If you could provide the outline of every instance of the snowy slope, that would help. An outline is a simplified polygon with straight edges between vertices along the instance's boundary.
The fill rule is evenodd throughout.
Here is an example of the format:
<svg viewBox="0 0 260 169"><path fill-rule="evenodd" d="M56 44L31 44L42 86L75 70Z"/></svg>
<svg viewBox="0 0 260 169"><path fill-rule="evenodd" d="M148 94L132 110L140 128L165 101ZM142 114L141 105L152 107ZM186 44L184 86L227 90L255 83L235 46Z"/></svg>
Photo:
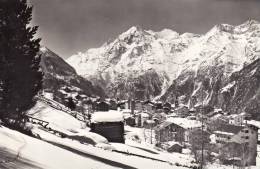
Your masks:
<svg viewBox="0 0 260 169"><path fill-rule="evenodd" d="M74 168L78 169L95 168L103 169L114 168L118 167L108 165L104 163L94 160L90 158L86 158L76 154L50 144L40 140L33 138L27 136L18 132L8 129L4 127L0 127L0 168L28 169L40 169L38 168L45 169L70 169ZM15 157L19 152L19 156L16 160ZM12 162L3 162L10 160ZM4 157L4 155L7 156L8 153L8 157Z"/></svg>
<svg viewBox="0 0 260 169"><path fill-rule="evenodd" d="M33 109L29 112L31 116L39 118L50 122L50 126L56 130L61 131L71 136L80 136L91 137L99 143L94 146L87 143L83 144L72 137L66 138L62 138L35 125L32 130L34 134L37 134L42 140L35 139L15 131L0 126L0 168L30 168L34 169L39 168L46 169L75 168L79 169L84 168L96 168L100 169L105 168L127 168L131 169L138 168L148 168L185 169L185 167L177 166L174 164L177 162L183 165L195 165L190 162L194 159L192 157L179 154L171 154L150 150L151 151L158 152L156 154L147 152L145 147L141 145L134 147L122 144L109 144L99 136L96 134L88 132L88 128L82 129L81 123L72 117L63 112L51 108L38 102ZM129 155L126 153L133 153L140 156ZM123 153L113 152L111 150L121 151ZM72 133L72 130L79 133ZM148 157L147 158L141 157L142 156ZM43 142L45 141L50 143Z"/></svg>
<svg viewBox="0 0 260 169"><path fill-rule="evenodd" d="M70 115L63 112L64 111L57 110L41 102L37 102L35 106L31 109L28 111L28 115L42 120L47 121L54 127L65 130L70 130L70 131L84 128L85 127L86 127L84 123L79 121L78 120Z"/></svg>

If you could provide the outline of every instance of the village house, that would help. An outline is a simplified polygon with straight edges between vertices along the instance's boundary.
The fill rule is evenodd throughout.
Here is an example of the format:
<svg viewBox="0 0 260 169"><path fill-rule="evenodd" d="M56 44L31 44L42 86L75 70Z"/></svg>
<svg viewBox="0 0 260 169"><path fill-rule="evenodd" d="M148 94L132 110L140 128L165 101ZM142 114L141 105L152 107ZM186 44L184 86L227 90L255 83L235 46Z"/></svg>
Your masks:
<svg viewBox="0 0 260 169"><path fill-rule="evenodd" d="M163 105L163 107L164 113L169 114L171 111L171 104L169 102L165 102Z"/></svg>
<svg viewBox="0 0 260 169"><path fill-rule="evenodd" d="M224 114L222 111L222 109L214 109L215 110L210 112L206 115L210 118L215 117L223 116Z"/></svg>
<svg viewBox="0 0 260 169"><path fill-rule="evenodd" d="M154 128L155 132L155 137L158 143L159 142L163 142L174 141L182 143L185 142L189 142L190 137L189 136L190 132L193 131L193 130L201 127L201 123L199 121L195 120L190 120L185 118L181 118L177 117L177 118L172 117L170 118L169 118L164 122L158 125Z"/></svg>
<svg viewBox="0 0 260 169"><path fill-rule="evenodd" d="M109 109L112 110L117 110L118 108L117 101L113 99L109 99L111 100L108 100L109 105Z"/></svg>
<svg viewBox="0 0 260 169"><path fill-rule="evenodd" d="M248 117L248 116L244 111L243 113L237 114L233 114L228 116L229 119L229 123L235 125L242 125L245 119L246 121Z"/></svg>
<svg viewBox="0 0 260 169"><path fill-rule="evenodd" d="M109 103L108 103L104 101L100 101L102 102L97 102L96 105L96 111L109 111L110 106Z"/></svg>
<svg viewBox="0 0 260 169"><path fill-rule="evenodd" d="M196 113L196 109L194 108L190 108L189 111L189 115L195 115Z"/></svg>
<svg viewBox="0 0 260 169"><path fill-rule="evenodd" d="M140 112L143 111L143 106L141 101L137 100L135 102L135 110L140 111Z"/></svg>
<svg viewBox="0 0 260 169"><path fill-rule="evenodd" d="M158 111L163 110L163 106L162 102L155 102L154 104L154 108L155 112L159 112L157 111L160 110Z"/></svg>
<svg viewBox="0 0 260 169"><path fill-rule="evenodd" d="M152 102L148 100L146 102L145 100L142 104L143 108L142 107L143 110L151 113L154 112L154 106Z"/></svg>
<svg viewBox="0 0 260 169"><path fill-rule="evenodd" d="M220 147L220 154L225 154L226 158L234 158L234 155L236 158L240 158L242 164L240 165L255 165L256 163L257 148L258 128L254 126L249 124L241 125L242 126L227 124L222 124L219 128L218 130L214 131L216 144ZM240 152L235 152L238 150L236 149L232 149L232 147L236 146L232 143L236 143L236 145L241 145L239 146L245 147L246 150L243 155L243 160L241 154L241 152L239 157L236 155Z"/></svg>
<svg viewBox="0 0 260 169"><path fill-rule="evenodd" d="M158 124L166 120L166 114L162 113L160 113L156 114L158 113L154 114L152 117L152 121L153 119L156 123L157 124Z"/></svg>
<svg viewBox="0 0 260 169"><path fill-rule="evenodd" d="M147 120L151 119L151 115L149 113L145 112L142 112L135 115L135 123L137 127L143 127L144 126L144 122Z"/></svg>
<svg viewBox="0 0 260 169"><path fill-rule="evenodd" d="M90 127L91 130L90 131L101 135L106 138L110 142L117 142L124 143L124 124L123 113L118 111L116 111L110 110L112 111L104 112L95 112L92 116Z"/></svg>
<svg viewBox="0 0 260 169"><path fill-rule="evenodd" d="M189 108L187 106L183 105L181 106L176 108L173 112L177 114L178 116L183 118L188 116L189 114Z"/></svg>
<svg viewBox="0 0 260 169"><path fill-rule="evenodd" d="M126 100L121 100L119 101L118 99L117 103L117 107L121 109L130 109L128 106L128 101Z"/></svg>
<svg viewBox="0 0 260 169"><path fill-rule="evenodd" d="M84 112L87 116L90 121L91 114L94 112L94 108L93 103L91 99L86 99L88 100L84 100L82 104L83 104L84 108L84 111L86 112Z"/></svg>

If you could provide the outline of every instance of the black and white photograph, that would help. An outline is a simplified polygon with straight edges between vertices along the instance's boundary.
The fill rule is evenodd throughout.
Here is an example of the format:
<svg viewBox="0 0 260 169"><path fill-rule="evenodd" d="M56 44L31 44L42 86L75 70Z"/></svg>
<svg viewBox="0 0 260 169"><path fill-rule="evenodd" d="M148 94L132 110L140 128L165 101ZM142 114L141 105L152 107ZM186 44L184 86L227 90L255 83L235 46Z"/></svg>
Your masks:
<svg viewBox="0 0 260 169"><path fill-rule="evenodd" d="M0 0L0 169L210 169L260 169L260 0Z"/></svg>

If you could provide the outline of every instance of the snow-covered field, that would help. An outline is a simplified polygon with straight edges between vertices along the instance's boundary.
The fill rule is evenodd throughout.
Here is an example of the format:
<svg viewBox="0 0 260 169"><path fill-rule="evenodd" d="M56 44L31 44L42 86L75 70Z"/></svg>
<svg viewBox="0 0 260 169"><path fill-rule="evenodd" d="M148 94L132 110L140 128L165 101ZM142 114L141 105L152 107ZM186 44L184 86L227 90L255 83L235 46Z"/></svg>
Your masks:
<svg viewBox="0 0 260 169"><path fill-rule="evenodd" d="M2 155L0 155L0 168L12 168L23 169L21 168L27 169L31 168L56 169L69 169L76 168L74 169L98 168L102 169L109 168L117 168L93 159L84 157L58 147L37 139L33 138L12 130L8 129L4 127L0 127L0 150L5 150L5 153ZM8 152L10 157L4 158L3 155L7 154ZM19 154L19 157L16 155Z"/></svg>

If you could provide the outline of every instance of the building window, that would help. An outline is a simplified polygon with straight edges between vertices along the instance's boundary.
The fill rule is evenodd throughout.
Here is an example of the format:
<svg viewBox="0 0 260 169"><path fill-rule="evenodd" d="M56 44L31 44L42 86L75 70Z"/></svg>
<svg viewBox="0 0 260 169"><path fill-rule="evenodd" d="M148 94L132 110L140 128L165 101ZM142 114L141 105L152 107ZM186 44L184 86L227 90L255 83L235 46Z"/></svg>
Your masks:
<svg viewBox="0 0 260 169"><path fill-rule="evenodd" d="M249 139L249 136L241 136L241 138L245 139Z"/></svg>
<svg viewBox="0 0 260 169"><path fill-rule="evenodd" d="M248 133L249 133L249 130L246 130L243 132Z"/></svg>

